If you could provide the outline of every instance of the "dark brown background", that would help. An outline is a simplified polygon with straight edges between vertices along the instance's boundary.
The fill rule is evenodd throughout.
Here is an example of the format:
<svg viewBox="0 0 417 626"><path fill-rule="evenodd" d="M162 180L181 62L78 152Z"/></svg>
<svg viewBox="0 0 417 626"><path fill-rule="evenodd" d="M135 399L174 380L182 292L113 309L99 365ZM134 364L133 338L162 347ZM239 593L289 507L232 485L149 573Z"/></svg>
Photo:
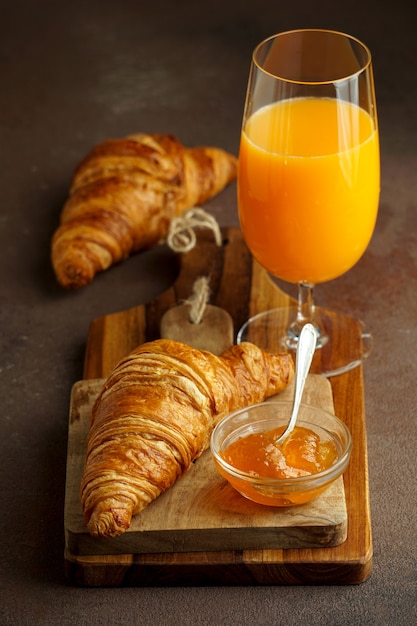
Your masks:
<svg viewBox="0 0 417 626"><path fill-rule="evenodd" d="M417 616L417 498L416 490L417 258L416 200L417 196L416 33L414 2L302 0L291 2L226 0L194 1L84 0L0 0L0 248L1 252L0 363L1 398L0 477L0 623L5 625L46 624L222 624L397 625L413 623ZM242 109L252 47L266 36L285 29L317 26L344 30L364 40L373 52L381 133L382 187L379 218L373 241L359 264L349 274L317 290L320 305L349 309L366 320L374 335L375 349L364 367L374 554L374 571L368 582L356 587L179 588L169 589L80 589L67 586L63 569L63 512L69 392L74 381L81 377L86 335L92 318L151 300L174 280L173 270L160 250L143 254L100 277L87 289L68 295L56 285L49 262L49 244L75 165L94 144L107 137L139 132L173 132L186 144L213 144L237 153ZM234 184L207 205L223 226L238 225Z"/></svg>

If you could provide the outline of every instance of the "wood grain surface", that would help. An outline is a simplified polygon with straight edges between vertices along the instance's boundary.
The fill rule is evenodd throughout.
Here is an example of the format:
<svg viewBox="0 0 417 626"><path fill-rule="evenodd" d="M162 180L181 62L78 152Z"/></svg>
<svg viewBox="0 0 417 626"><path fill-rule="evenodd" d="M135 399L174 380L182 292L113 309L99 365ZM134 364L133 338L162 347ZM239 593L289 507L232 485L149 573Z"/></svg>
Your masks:
<svg viewBox="0 0 417 626"><path fill-rule="evenodd" d="M74 583L89 586L148 585L268 585L291 584L357 584L367 579L372 570L372 544L369 501L366 432L362 367L357 367L349 372L330 379L335 412L350 428L354 444L350 464L344 475L344 486L347 517L347 539L335 547L303 547L279 549L271 546L254 548L143 553L107 554L98 553L74 554L74 544L66 542L65 561L68 578ZM201 235L195 249L181 257L181 270L174 285L151 303L93 320L88 335L85 359L84 380L106 377L118 360L139 344L159 336L161 318L168 309L188 298L198 277L204 275L210 278L211 304L224 308L233 317L235 332L249 316L266 309L287 306L292 300L279 289L251 257L238 229L223 229L223 246L217 247L209 236ZM338 349L344 349L342 340Z"/></svg>

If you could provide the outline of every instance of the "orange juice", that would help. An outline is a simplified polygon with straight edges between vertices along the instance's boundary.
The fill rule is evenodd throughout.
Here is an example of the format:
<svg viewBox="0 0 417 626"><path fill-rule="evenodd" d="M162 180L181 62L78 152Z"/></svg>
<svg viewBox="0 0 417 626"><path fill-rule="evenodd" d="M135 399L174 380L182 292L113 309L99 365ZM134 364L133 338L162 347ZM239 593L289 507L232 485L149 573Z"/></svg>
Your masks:
<svg viewBox="0 0 417 626"><path fill-rule="evenodd" d="M239 159L238 188L239 217L246 242L254 257L272 274L289 282L319 283L333 279L349 270L359 259L367 247L374 229L377 213L379 194L379 153L378 134L372 119L366 111L347 102L323 98L300 98L280 102L260 109L248 119L242 133Z"/></svg>

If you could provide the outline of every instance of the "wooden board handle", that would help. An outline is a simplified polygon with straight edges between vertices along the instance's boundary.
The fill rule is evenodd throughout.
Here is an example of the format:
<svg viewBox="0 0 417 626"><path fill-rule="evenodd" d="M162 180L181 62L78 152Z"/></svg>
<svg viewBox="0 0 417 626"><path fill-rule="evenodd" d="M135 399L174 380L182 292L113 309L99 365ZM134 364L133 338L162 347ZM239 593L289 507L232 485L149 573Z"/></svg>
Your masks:
<svg viewBox="0 0 417 626"><path fill-rule="evenodd" d="M181 268L177 279L171 287L151 302L128 310L94 319L90 326L84 364L84 379L106 377L118 361L141 343L159 338L161 318L167 310L189 298L196 279L201 276L209 277L210 303L227 311L233 318L235 333L253 312L286 305L290 300L289 296L282 292L252 258L242 237L240 230L235 228L222 229L223 240L221 246L217 246L211 235L205 232L199 235L197 247L181 256Z"/></svg>

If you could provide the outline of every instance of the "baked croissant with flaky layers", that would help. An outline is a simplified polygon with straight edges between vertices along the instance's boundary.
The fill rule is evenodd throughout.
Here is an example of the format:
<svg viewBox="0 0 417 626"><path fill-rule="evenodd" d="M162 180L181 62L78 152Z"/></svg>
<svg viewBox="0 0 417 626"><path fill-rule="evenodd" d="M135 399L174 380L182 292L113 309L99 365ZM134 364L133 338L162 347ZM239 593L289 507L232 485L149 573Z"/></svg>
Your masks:
<svg viewBox="0 0 417 626"><path fill-rule="evenodd" d="M92 409L85 466L81 484L81 501L88 530L92 536L113 537L120 535L129 528L132 516L137 514L174 483L209 446L212 431L221 418L239 408L262 401L284 389L293 378L294 368L292 357L288 354L272 355L249 343L233 346L218 357L176 341L161 339L143 344L119 362L105 383Z"/></svg>
<svg viewBox="0 0 417 626"><path fill-rule="evenodd" d="M124 259L133 253L154 246L166 238L171 220L186 210L204 202L217 194L236 177L237 158L223 150L213 147L185 148L174 136L163 134L138 134L122 139L110 139L96 146L79 165L74 174L69 197L62 210L60 224L53 236L51 255L53 268L58 282L65 288L77 288L89 284L97 273Z"/></svg>

